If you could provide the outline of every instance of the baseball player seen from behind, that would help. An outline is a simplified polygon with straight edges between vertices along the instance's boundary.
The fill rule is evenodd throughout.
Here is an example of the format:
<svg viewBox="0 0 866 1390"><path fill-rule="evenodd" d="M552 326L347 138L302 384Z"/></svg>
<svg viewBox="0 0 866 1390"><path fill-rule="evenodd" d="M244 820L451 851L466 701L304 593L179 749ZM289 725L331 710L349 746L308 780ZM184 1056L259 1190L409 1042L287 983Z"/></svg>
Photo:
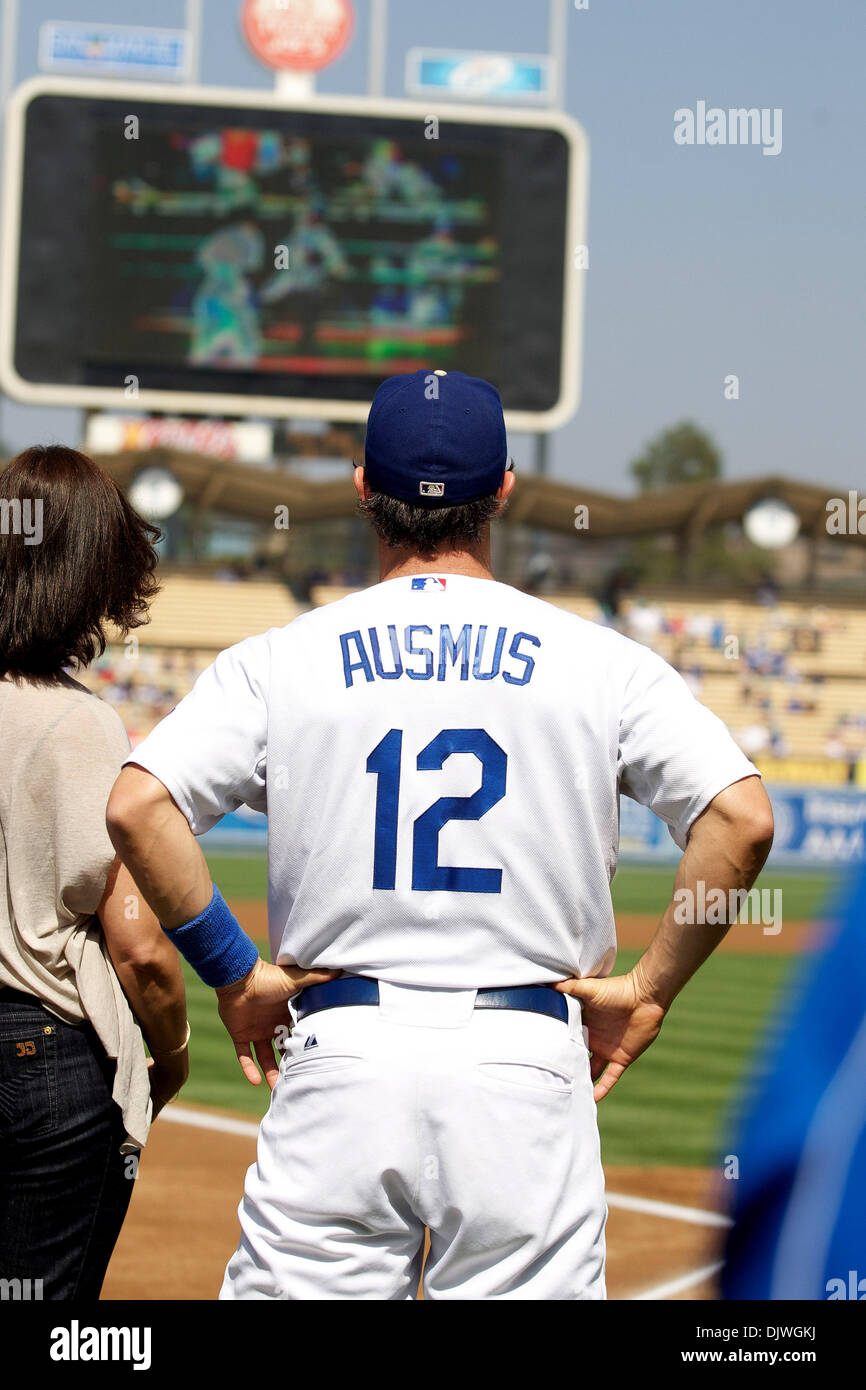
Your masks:
<svg viewBox="0 0 866 1390"><path fill-rule="evenodd" d="M241 1238L222 1285L222 1299L412 1299L430 1230L423 1291L428 1299L603 1299L605 1203L595 1105L656 1037L678 991L724 936L727 926L675 920L673 898L644 954L629 974L611 976L617 946L609 885L617 862L619 794L653 808L682 850L674 889L748 889L767 858L773 814L755 768L672 668L647 648L493 579L488 528L513 489L501 402L492 385L460 374L421 371L385 380L373 399L356 491L379 537L381 582L223 651L174 711L133 751L112 792L107 821L115 845L171 938L219 997L219 1010L248 1080L273 1087L240 1208ZM212 883L196 837L242 803L268 813L270 964L264 963ZM292 1014L292 1033L278 1066L273 1039Z"/></svg>

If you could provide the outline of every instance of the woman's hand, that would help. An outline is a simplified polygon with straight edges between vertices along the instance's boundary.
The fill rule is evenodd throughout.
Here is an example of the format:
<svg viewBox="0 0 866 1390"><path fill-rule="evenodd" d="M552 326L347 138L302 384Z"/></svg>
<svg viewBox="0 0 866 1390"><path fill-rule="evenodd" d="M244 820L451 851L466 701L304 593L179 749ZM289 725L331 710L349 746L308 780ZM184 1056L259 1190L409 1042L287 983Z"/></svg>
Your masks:
<svg viewBox="0 0 866 1390"><path fill-rule="evenodd" d="M150 1057L147 1064L149 1070L150 1092L153 1106L152 1119L156 1118L164 1106L174 1099L185 1083L189 1074L189 1052L187 1047L177 1056L157 1059Z"/></svg>

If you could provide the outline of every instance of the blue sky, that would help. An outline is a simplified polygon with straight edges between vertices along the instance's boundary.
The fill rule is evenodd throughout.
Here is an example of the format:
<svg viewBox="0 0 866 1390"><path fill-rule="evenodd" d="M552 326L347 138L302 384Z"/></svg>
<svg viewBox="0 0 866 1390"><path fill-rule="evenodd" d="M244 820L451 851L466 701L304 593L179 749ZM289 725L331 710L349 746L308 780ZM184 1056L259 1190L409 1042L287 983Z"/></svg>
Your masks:
<svg viewBox="0 0 866 1390"><path fill-rule="evenodd" d="M628 464L645 442L665 426L690 417L714 434L731 477L783 474L845 488L864 485L863 446L866 202L866 8L860 0L590 0L587 11L568 6L565 107L585 125L591 147L583 396L579 413L551 441L550 472L563 480L631 492ZM547 0L390 0L385 94L403 97L405 53L412 45L539 52L547 46ZM38 25L45 19L106 20L183 27L184 0L23 0L15 65L17 82L36 72ZM784 141L778 157L766 157L758 146L679 146L673 140L674 112L701 100L709 106L782 108ZM253 87L271 86L273 76L248 52L238 27L239 0L204 0L203 82ZM30 409L3 402L0 431L15 447L46 437L78 439L78 413ZM357 32L347 53L318 79L321 92L364 92L369 0L355 0ZM740 378L740 400L725 400L723 379L731 372ZM512 440L517 463L531 460L530 440Z"/></svg>

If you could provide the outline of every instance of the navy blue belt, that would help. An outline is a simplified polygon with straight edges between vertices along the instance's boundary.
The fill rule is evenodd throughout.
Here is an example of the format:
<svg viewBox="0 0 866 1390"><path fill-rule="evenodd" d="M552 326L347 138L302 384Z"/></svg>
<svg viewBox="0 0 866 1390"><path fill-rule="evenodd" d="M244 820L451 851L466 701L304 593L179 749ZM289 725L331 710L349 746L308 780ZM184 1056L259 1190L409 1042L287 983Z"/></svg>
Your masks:
<svg viewBox="0 0 866 1390"><path fill-rule="evenodd" d="M318 985L308 987L299 994L296 1009L299 1021L314 1013L338 1007L379 1004L379 985L376 979L349 976L340 978ZM477 990L475 1008L523 1010L546 1015L568 1022L567 1002L565 996L547 986L523 986L517 987Z"/></svg>

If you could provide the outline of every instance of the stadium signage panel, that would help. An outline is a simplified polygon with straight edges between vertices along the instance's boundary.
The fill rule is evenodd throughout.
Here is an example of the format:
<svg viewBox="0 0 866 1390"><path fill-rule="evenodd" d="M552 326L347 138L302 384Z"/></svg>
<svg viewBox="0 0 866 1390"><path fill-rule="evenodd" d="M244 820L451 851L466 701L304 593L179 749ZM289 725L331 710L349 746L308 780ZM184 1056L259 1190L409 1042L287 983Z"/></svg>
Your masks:
<svg viewBox="0 0 866 1390"><path fill-rule="evenodd" d="M775 819L775 834L769 864L809 867L841 867L866 862L866 791L853 787L813 787L777 784L768 786ZM675 862L680 854L664 823L647 808L623 797L620 804L620 856L623 860Z"/></svg>
<svg viewBox="0 0 866 1390"><path fill-rule="evenodd" d="M579 404L583 279L574 250L584 243L588 148L580 126L564 114L463 105L431 126L429 108L419 103L358 98L286 100L275 94L212 88L137 86L114 82L37 77L16 90L8 106L0 319L0 387L23 402L166 414L363 421L376 388L389 375L422 367L462 370L498 385L512 430L548 430L564 424Z"/></svg>
<svg viewBox="0 0 866 1390"><path fill-rule="evenodd" d="M553 98L550 57L546 55L517 55L495 52L475 52L414 48L407 53L405 79L407 92L412 96L435 96L465 101L492 100L520 103L550 103Z"/></svg>
<svg viewBox="0 0 866 1390"><path fill-rule="evenodd" d="M92 453L113 454L129 451L148 452L159 448L195 453L224 460L248 463L268 463L273 459L274 443L274 427L264 422L230 422L215 420L113 415L94 413L87 420L85 448Z"/></svg>
<svg viewBox="0 0 866 1390"><path fill-rule="evenodd" d="M242 30L248 44L260 61L274 69L307 72L320 70L336 60L347 46L354 27L354 12L350 0L244 0L241 15Z"/></svg>
<svg viewBox="0 0 866 1390"><path fill-rule="evenodd" d="M121 76L161 80L185 81L189 74L190 57L189 34L183 30L149 28L148 27L48 21L41 25L39 39L39 66L42 71L84 75Z"/></svg>

